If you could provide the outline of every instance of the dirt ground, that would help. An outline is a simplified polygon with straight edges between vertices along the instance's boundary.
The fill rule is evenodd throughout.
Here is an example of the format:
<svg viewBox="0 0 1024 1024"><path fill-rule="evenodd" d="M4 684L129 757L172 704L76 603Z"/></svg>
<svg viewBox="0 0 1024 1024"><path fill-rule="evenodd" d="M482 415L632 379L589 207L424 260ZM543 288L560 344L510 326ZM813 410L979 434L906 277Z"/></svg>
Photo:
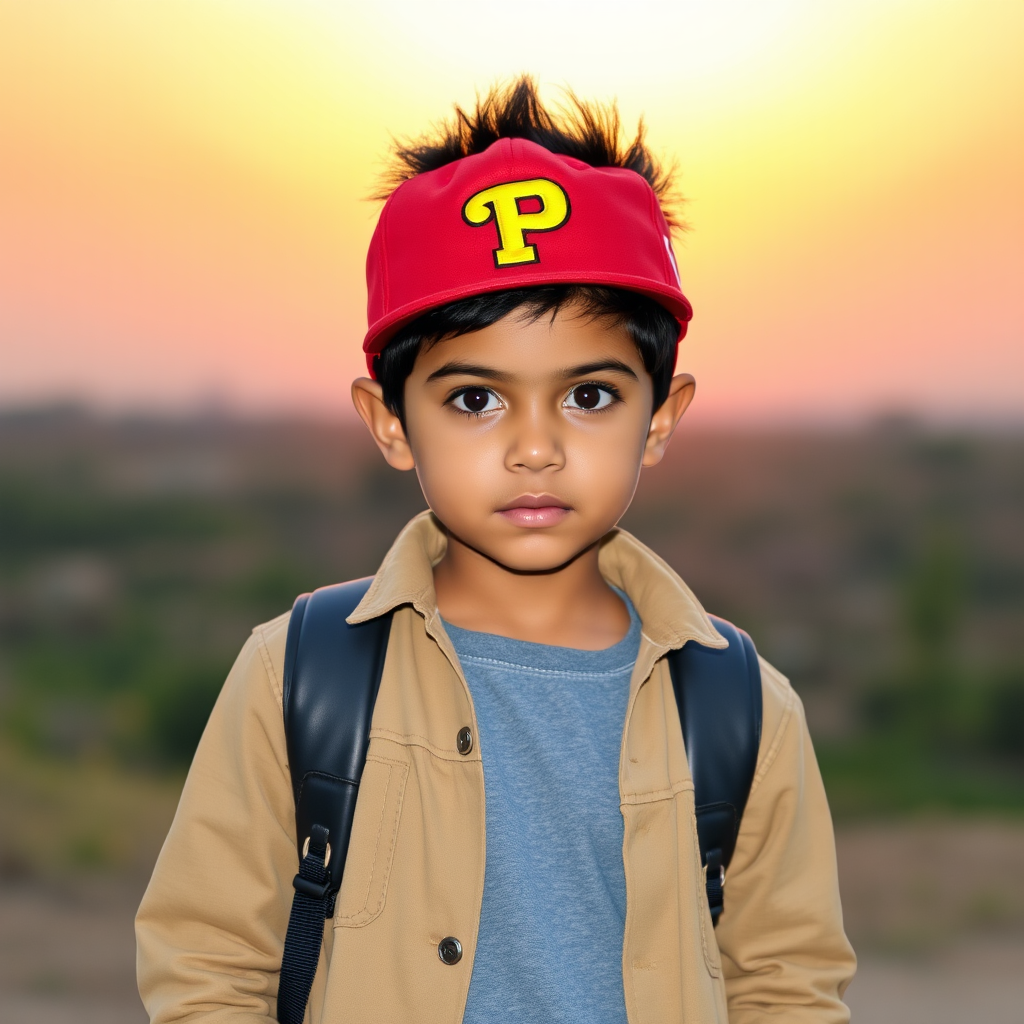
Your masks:
<svg viewBox="0 0 1024 1024"><path fill-rule="evenodd" d="M990 1024L1019 1024L1024 996L1024 824L964 820L865 825L841 830L838 836L840 871L849 931L860 954L861 968L847 996L856 1021L886 1024L957 1024L978 1019ZM120 876L48 883L34 877L10 878L0 884L0 1020L8 1024L143 1024L146 1018L135 989L132 918L145 881L139 877Z"/></svg>
<svg viewBox="0 0 1024 1024"><path fill-rule="evenodd" d="M955 1024L979 1020L991 1024L1020 1024L1024 997L1024 823L965 820L866 825L839 831L837 842L845 920L860 959L859 971L846 996L855 1020L879 1024Z"/></svg>
<svg viewBox="0 0 1024 1024"><path fill-rule="evenodd" d="M59 886L49 886L37 881L12 881L0 887L0 1020L7 1024L143 1024L147 1019L135 987L135 947L132 918L145 884L136 880L90 878Z"/></svg>
<svg viewBox="0 0 1024 1024"><path fill-rule="evenodd" d="M972 1021L987 1024L1020 1024L1024 1005L1024 937L1019 935L967 936L923 956L884 956L872 951L862 954L858 974L846 995L854 1022L869 1024L967 1024Z"/></svg>

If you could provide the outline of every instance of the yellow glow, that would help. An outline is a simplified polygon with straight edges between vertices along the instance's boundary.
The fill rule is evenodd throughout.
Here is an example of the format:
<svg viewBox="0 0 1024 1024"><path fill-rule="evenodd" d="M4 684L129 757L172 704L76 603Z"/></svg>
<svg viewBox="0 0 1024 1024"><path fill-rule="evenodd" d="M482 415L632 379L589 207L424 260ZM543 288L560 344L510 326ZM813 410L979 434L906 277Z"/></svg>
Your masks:
<svg viewBox="0 0 1024 1024"><path fill-rule="evenodd" d="M896 403L945 412L1024 408L1024 313L1019 296L1024 257L1024 4L994 0L777 0L602 3L381 0L372 4L300 0L0 0L0 338L19 341L0 386L0 398L76 390L119 404L141 395L177 403L208 387L224 388L243 405L344 408L345 380L359 370L364 296L361 266L377 208L365 201L390 135L415 135L498 78L533 71L553 99L565 83L585 97L618 99L627 128L645 113L654 148L679 161L692 231L677 244L684 285L697 310L683 358L702 376L698 410L828 413L835 404L822 387L842 373L844 409Z"/></svg>

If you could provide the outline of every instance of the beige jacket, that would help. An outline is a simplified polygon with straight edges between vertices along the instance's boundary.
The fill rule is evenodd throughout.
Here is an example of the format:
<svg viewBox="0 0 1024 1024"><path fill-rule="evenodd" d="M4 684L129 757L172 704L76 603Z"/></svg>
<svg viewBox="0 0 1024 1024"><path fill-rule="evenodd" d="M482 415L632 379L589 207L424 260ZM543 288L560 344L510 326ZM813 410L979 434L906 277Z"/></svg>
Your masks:
<svg viewBox="0 0 1024 1024"><path fill-rule="evenodd" d="M607 580L629 593L644 626L632 682L619 766L627 904L622 965L629 1024L743 1024L767 1019L822 1024L849 1019L840 998L854 971L855 959L843 931L830 815L799 700L785 678L762 660L764 723L758 765L726 887L726 910L716 931L711 927L695 830L694 797L665 652L690 640L721 647L725 644L686 585L663 561L625 531L615 531L603 545L599 562ZM464 757L457 751L456 736L467 725L478 735L469 690L436 608L431 568L443 554L445 538L428 513L413 520L396 541L351 622L396 609L336 915L326 922L322 955L306 1018L319 1024L457 1024L463 1017L473 964L484 882L485 852L484 780L479 743ZM282 720L282 670L288 616L256 628L233 666L199 746L174 819L137 918L139 988L152 1021L274 1021L278 975L297 862L293 805ZM436 945L446 935L460 939L465 955L454 967L441 962Z"/></svg>

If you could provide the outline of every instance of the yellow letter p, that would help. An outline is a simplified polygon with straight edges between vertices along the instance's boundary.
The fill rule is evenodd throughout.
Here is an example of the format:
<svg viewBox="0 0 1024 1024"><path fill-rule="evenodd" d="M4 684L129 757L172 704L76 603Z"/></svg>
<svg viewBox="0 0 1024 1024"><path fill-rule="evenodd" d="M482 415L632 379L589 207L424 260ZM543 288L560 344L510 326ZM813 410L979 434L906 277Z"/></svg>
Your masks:
<svg viewBox="0 0 1024 1024"><path fill-rule="evenodd" d="M560 185L549 179L540 178L499 184L476 193L465 202L462 212L463 218L469 225L482 226L493 219L496 223L499 245L493 252L496 268L540 262L536 244L527 244L526 233L551 231L565 225L571 212L568 197ZM538 201L539 209L524 212L524 203L530 200Z"/></svg>

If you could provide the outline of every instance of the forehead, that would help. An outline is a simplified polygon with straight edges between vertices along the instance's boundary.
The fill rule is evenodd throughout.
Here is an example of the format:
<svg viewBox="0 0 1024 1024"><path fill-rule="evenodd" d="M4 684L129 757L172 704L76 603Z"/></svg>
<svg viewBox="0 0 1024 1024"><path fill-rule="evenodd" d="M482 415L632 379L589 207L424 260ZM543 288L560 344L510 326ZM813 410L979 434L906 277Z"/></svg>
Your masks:
<svg viewBox="0 0 1024 1024"><path fill-rule="evenodd" d="M559 375L574 367L609 361L625 362L639 376L644 372L643 361L625 326L607 318L593 318L571 307L537 317L518 309L492 325L474 332L444 339L421 351L414 370L414 376L428 376L443 365L453 361L470 363L526 379Z"/></svg>

